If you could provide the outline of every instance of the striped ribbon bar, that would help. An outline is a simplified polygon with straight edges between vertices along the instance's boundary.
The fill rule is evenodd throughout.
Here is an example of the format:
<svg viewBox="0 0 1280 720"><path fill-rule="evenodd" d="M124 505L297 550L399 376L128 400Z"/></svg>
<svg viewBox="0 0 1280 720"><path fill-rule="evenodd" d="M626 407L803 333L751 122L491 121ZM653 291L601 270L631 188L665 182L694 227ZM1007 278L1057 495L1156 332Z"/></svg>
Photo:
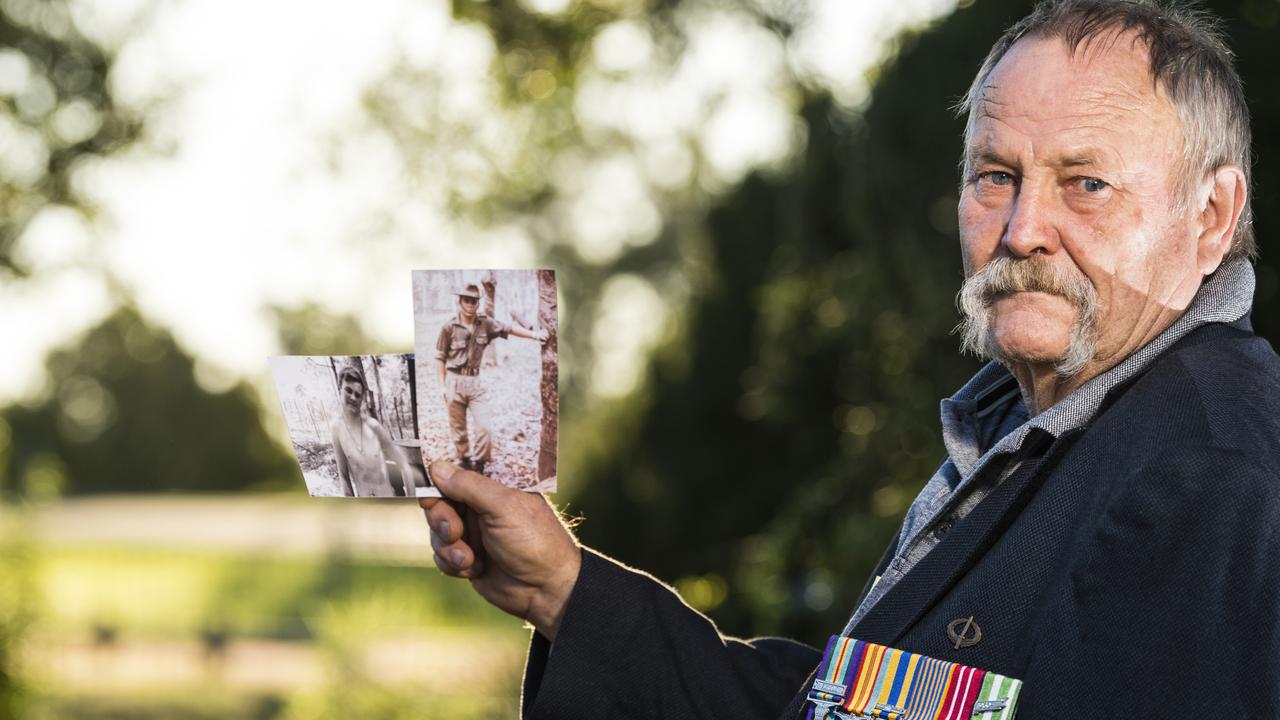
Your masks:
<svg viewBox="0 0 1280 720"><path fill-rule="evenodd" d="M848 720L861 719L892 720L1014 720L1021 681L975 668L840 636L831 636L808 697L811 704L805 720Z"/></svg>
<svg viewBox="0 0 1280 720"><path fill-rule="evenodd" d="M812 704L807 715L808 720L825 720L832 710L843 703L848 695L849 688L846 682L850 669L858 666L860 662L851 651L861 648L865 651L865 643L841 636L832 635L829 640L821 663L808 696L808 701Z"/></svg>

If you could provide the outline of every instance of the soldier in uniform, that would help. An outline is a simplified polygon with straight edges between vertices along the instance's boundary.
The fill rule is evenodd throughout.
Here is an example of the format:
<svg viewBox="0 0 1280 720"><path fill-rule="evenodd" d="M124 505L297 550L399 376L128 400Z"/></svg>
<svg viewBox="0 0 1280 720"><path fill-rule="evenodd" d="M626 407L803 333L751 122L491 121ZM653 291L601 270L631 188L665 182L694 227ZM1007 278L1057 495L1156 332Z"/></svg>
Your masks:
<svg viewBox="0 0 1280 720"><path fill-rule="evenodd" d="M502 323L478 311L481 296L478 285L470 283L457 292L459 309L457 316L442 326L437 343L437 357L441 385L449 423L455 461L463 467L482 473L491 455L491 429L492 423L490 398L481 375L481 363L485 350L494 339L515 336L545 342L549 336L545 329L526 330L517 325ZM471 413L472 425L469 433L467 421L468 409Z"/></svg>

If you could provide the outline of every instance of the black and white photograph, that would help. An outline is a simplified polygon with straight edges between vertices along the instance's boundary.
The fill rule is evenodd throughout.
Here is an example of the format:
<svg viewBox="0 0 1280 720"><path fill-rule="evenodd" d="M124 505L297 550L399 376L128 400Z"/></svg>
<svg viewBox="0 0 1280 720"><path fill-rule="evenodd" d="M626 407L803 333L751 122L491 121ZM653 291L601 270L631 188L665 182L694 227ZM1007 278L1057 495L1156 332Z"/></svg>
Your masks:
<svg viewBox="0 0 1280 720"><path fill-rule="evenodd" d="M425 494L428 483L419 448L412 354L350 356L280 356L269 359L292 445L311 496L338 497L412 497Z"/></svg>
<svg viewBox="0 0 1280 720"><path fill-rule="evenodd" d="M532 492L555 491L558 423L557 302L555 275L553 270L479 270L418 270L413 272L418 411L422 458L427 465L440 458L492 478L508 486ZM434 488L425 488L418 495L438 496Z"/></svg>

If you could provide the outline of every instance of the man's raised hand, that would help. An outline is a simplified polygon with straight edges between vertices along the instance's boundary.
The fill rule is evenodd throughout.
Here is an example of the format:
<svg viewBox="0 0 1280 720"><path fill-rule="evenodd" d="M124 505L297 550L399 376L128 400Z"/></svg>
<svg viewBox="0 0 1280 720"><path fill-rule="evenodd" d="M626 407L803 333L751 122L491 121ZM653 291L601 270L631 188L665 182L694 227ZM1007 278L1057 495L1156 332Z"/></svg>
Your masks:
<svg viewBox="0 0 1280 720"><path fill-rule="evenodd" d="M582 561L579 546L554 509L540 494L521 492L447 462L437 460L430 465L430 478L446 499L420 498L429 525L435 564L447 575L468 578L478 593L496 607L530 622L546 638L554 640Z"/></svg>

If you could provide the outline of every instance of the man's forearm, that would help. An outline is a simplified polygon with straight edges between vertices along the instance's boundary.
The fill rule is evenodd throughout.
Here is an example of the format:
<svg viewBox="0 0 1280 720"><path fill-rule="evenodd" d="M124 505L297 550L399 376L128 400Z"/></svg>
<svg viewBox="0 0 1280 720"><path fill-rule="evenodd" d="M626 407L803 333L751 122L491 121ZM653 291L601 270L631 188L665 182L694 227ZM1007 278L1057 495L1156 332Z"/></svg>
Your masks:
<svg viewBox="0 0 1280 720"><path fill-rule="evenodd" d="M745 641L721 635L709 619L685 605L672 590L653 579L584 548L580 571L564 613L566 619L553 641L535 634L525 674L524 720L581 720L609 716L619 707L664 709L663 717L698 718L702 709L714 707L725 717L755 720L777 719L787 701L819 661L819 652L798 643L771 637ZM629 663L617 664L617 648L624 644ZM611 692L590 692L588 688L609 688Z"/></svg>

